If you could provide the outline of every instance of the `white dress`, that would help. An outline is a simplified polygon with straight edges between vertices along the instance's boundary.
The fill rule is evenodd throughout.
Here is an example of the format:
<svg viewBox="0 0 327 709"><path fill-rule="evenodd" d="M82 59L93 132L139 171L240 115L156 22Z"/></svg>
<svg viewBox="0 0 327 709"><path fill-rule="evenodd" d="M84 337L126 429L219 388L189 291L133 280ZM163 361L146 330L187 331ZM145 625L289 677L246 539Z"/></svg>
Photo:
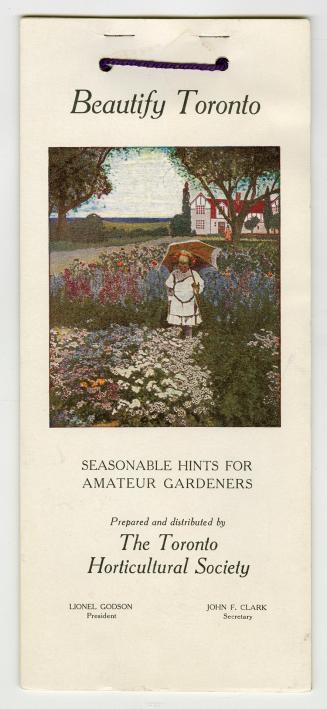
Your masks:
<svg viewBox="0 0 327 709"><path fill-rule="evenodd" d="M177 269L171 273L166 281L166 285L168 289L168 315L167 320L169 324L178 325L183 325L192 326L200 324L202 321L192 285L195 282L199 287L199 293L203 292L204 283L198 272L190 269L184 273Z"/></svg>

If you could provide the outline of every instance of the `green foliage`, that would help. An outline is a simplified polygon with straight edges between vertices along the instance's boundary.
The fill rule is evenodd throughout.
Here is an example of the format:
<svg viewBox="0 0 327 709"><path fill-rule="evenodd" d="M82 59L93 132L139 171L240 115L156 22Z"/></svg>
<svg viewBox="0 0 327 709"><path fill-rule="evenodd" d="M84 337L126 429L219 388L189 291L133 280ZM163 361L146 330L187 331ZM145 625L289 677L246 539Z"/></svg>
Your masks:
<svg viewBox="0 0 327 709"><path fill-rule="evenodd" d="M215 392L215 412L216 426L280 426L280 414L277 400L267 401L268 376L272 366L271 352L262 348L251 347L247 344L254 335L249 330L250 323L243 323L243 327L239 327L240 321L232 326L221 323L211 327L207 331L204 340L204 348L198 355L198 361L202 366L206 366L210 369L213 388ZM276 330L276 321L274 317L273 324Z"/></svg>
<svg viewBox="0 0 327 709"><path fill-rule="evenodd" d="M69 250L87 246L115 246L147 241L148 240L169 236L169 228L167 223L165 222L156 226L157 223L146 223L136 226L137 222L131 223L113 223L102 220L98 215L89 215L88 217L73 219L66 222L63 234L63 239L58 240L56 223L52 218L49 222L49 230L51 250Z"/></svg>
<svg viewBox="0 0 327 709"><path fill-rule="evenodd" d="M271 229L278 231L280 230L280 214L278 213L276 213L272 215L271 220Z"/></svg>
<svg viewBox="0 0 327 709"><path fill-rule="evenodd" d="M270 194L279 191L279 178L280 174L279 157L279 147L234 147L182 147L174 148L171 153L171 158L183 174L187 174L199 181L205 191L211 198L215 199L218 190L223 193L228 204L229 222L232 229L232 239L238 243L241 237L242 226L247 215L251 212L251 208L256 202L264 197L267 188ZM243 191L247 196L238 212L234 209L234 201L237 191Z"/></svg>
<svg viewBox="0 0 327 709"><path fill-rule="evenodd" d="M190 196L188 183L186 181L183 189L182 210L182 214L184 218L185 222L185 229L184 233L188 235L191 234L191 215L190 200Z"/></svg>
<svg viewBox="0 0 327 709"><path fill-rule="evenodd" d="M191 235L191 217L190 200L190 196L188 183L186 181L183 189L182 206L182 213L174 216L171 222L171 232L172 236L182 236Z"/></svg>
<svg viewBox="0 0 327 709"><path fill-rule="evenodd" d="M263 215L265 228L268 234L270 232L272 219L273 215L272 210L269 190L267 186L265 193L264 200L264 210Z"/></svg>
<svg viewBox="0 0 327 709"><path fill-rule="evenodd" d="M84 219L74 220L70 225L70 235L73 241L102 241L106 239L107 235L107 231L101 218L101 217L95 214L90 214Z"/></svg>
<svg viewBox="0 0 327 709"><path fill-rule="evenodd" d="M110 151L110 148L49 148L49 215L54 211L58 212L57 228L58 234L62 237L65 230L65 218L68 211L78 208L81 204L94 196L98 197L111 191L111 186L104 168L104 163Z"/></svg>
<svg viewBox="0 0 327 709"><path fill-rule="evenodd" d="M182 214L178 214L173 217L171 224L171 234L174 236L181 236L185 235L190 234L190 226L187 218Z"/></svg>
<svg viewBox="0 0 327 709"><path fill-rule="evenodd" d="M129 325L130 323L143 324L153 328L167 326L167 304L161 300L152 300L145 303L141 303L136 307L133 303L103 305L99 302L88 298L83 301L79 300L72 300L64 296L57 295L50 297L50 317L51 327L57 326L77 327L86 328L92 330L100 330L107 327L111 324Z"/></svg>
<svg viewBox="0 0 327 709"><path fill-rule="evenodd" d="M261 177L260 186L266 188L274 177L276 181L276 188L279 184L279 147L238 147L179 147L174 149L171 154L173 160L178 160L187 171L201 182L204 180L206 184L212 184L222 186L225 191L231 190L234 194L236 189L245 188L252 181L257 182L259 176ZM254 198L259 199L260 195Z"/></svg>
<svg viewBox="0 0 327 709"><path fill-rule="evenodd" d="M196 364L209 374L214 403L197 417L192 410L188 414L187 425L198 426L280 426L280 394L278 340L279 330L279 311L278 292L274 298L269 297L270 289L254 291L249 300L240 289L235 291L230 289L232 308L226 296L213 303L208 298L201 297L200 307L203 323L195 332L203 332L202 338L195 353ZM126 326L128 331L137 325L145 328L147 332L167 327L167 302L156 296L152 299L137 301L125 298L125 303L103 303L88 296L69 298L66 291L60 290L50 297L50 327L64 327L97 333L101 331L105 333L111 325ZM268 282L271 276L278 284L279 268L279 245L277 240L262 241L238 245L237 249L234 244L224 244L224 248L218 256L217 263L219 272L225 275L230 269L238 278L247 270L253 273L263 273ZM134 416L132 425L153 425ZM173 336L172 330L166 331L168 339ZM129 346L135 351L139 346L134 343ZM106 371L100 371L97 376L107 376Z"/></svg>
<svg viewBox="0 0 327 709"><path fill-rule="evenodd" d="M121 232L125 235L136 230L142 230L145 236L149 232L159 232L159 230L165 233L168 233L168 228L169 220L165 221L158 220L154 221L121 221L109 220L111 221L104 220L105 226L110 236L113 233L117 234Z"/></svg>
<svg viewBox="0 0 327 709"><path fill-rule="evenodd" d="M250 230L253 234L253 231L258 224L259 222L259 218L256 216L254 216L245 221L244 225L246 229Z"/></svg>

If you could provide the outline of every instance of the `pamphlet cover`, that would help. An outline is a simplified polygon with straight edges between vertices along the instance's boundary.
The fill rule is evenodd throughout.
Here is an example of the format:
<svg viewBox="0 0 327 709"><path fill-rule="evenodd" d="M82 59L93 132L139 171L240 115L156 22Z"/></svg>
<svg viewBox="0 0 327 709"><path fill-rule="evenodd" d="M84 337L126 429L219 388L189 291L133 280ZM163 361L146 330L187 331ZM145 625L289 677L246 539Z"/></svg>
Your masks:
<svg viewBox="0 0 327 709"><path fill-rule="evenodd" d="M24 689L73 690L296 692L310 690L310 404L309 21L302 19L129 19L25 17L21 23L21 682Z"/></svg>

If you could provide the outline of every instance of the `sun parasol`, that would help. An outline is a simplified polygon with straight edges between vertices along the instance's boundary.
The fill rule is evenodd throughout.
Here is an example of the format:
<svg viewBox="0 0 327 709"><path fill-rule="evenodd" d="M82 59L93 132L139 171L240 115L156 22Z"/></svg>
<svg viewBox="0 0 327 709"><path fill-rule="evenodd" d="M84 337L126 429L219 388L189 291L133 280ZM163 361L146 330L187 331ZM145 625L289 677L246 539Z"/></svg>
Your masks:
<svg viewBox="0 0 327 709"><path fill-rule="evenodd" d="M195 279L193 274L193 270L198 270L209 265L216 268L216 261L219 250L215 247L209 245L199 240L186 240L188 241L170 243L161 265L166 267L171 272L177 265L179 256L182 252L189 255L190 259L190 264L194 285L194 294L200 312L200 305L198 292L197 292Z"/></svg>
<svg viewBox="0 0 327 709"><path fill-rule="evenodd" d="M209 265L216 268L216 261L219 250L215 247L209 245L199 240L187 240L187 241L171 243L168 248L161 264L171 271L177 266L179 256L182 251L187 252L190 256L190 264L192 269L198 270Z"/></svg>

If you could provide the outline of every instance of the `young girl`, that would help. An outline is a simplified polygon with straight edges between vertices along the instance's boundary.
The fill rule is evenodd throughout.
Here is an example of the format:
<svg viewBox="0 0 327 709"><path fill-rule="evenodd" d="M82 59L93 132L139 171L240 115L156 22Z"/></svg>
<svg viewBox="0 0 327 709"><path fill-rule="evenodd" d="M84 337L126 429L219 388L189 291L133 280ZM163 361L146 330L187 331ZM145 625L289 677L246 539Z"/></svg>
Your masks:
<svg viewBox="0 0 327 709"><path fill-rule="evenodd" d="M192 327L200 324L202 320L198 305L197 298L198 294L203 291L204 283L197 271L191 269L191 255L186 251L181 251L178 260L177 268L172 271L167 279L166 284L168 291L168 315L167 320L169 324L182 326L183 330L184 336L192 337Z"/></svg>

